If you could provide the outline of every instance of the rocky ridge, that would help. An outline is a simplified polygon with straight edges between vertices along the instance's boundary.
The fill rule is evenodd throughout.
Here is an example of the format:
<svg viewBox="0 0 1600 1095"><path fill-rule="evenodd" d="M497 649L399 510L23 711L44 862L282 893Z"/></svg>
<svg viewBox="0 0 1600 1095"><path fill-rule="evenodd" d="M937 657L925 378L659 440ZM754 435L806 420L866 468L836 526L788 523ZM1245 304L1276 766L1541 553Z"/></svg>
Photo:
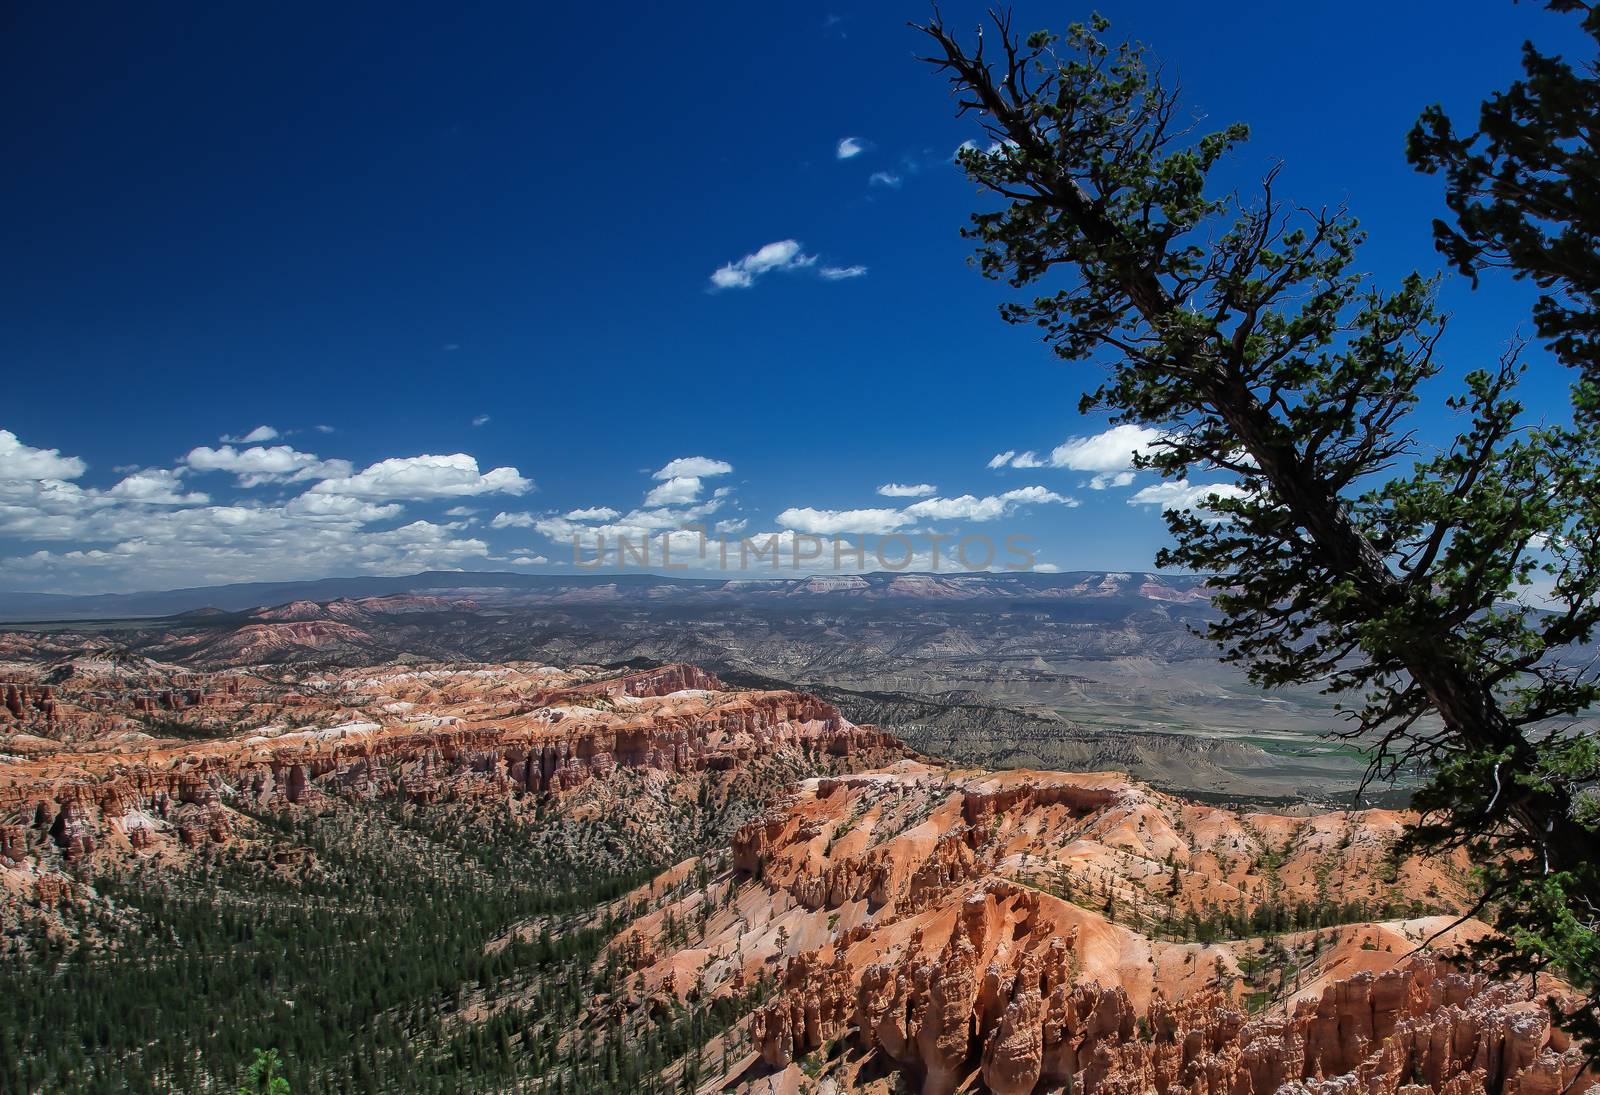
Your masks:
<svg viewBox="0 0 1600 1095"><path fill-rule="evenodd" d="M731 768L759 754L785 748L835 756L901 754L899 743L873 728L853 725L828 704L798 692L730 692L712 675L685 664L626 674L525 665L466 666L331 672L306 676L280 688L269 702L236 688L231 713L270 720L249 732L197 743L145 738L115 751L59 748L0 766L0 865L28 869L155 848L228 842L236 826L236 805L254 810L313 805L325 796L399 797L421 804L502 796L560 794L624 768L679 773Z"/></svg>
<svg viewBox="0 0 1600 1095"><path fill-rule="evenodd" d="M1485 928L1451 916L1463 904L1460 865L1385 864L1403 816L1378 810L1304 818L1235 813L1162 796L1115 774L949 772L908 760L878 772L809 781L788 800L735 834L728 870L709 887L640 918L613 942L636 973L639 999L667 992L690 1000L735 992L765 975L776 979L776 994L752 1016L717 1090L892 1090L891 1076L928 1095L964 1090L1256 1095L1280 1091L1317 1095L1491 1095L1583 1089L1582 1057L1548 1021L1552 987L1494 983L1446 957ZM1266 917L1266 931L1232 928L1207 941L1197 911L1227 909L1231 926ZM658 932L687 922L704 925L685 945L662 946ZM1276 918L1303 906L1334 913L1280 930Z"/></svg>

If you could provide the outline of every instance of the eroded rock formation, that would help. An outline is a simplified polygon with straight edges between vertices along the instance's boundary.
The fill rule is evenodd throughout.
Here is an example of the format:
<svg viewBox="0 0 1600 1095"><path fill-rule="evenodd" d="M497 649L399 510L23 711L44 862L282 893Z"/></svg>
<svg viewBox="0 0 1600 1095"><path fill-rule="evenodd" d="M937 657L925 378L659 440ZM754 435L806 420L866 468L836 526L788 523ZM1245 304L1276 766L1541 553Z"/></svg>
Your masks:
<svg viewBox="0 0 1600 1095"><path fill-rule="evenodd" d="M648 991L727 992L732 978L775 977L777 991L749 1020L750 1057L717 1083L752 1092L815 1074L845 1090L888 1065L925 1095L962 1091L1206 1095L1547 1095L1585 1088L1580 1058L1545 1016L1552 989L1492 982L1438 951L1411 958L1413 948L1436 933L1452 949L1486 929L1472 921L1448 931L1459 903L1458 865L1411 863L1384 883L1382 861L1404 816L1385 811L1298 818L1236 813L1161 796L1114 774L955 774L909 760L877 772L813 780L734 836L729 875L716 899L691 898L635 923L616 944ZM1250 910L1316 902L1335 880L1347 901L1336 923L1260 938L1246 932L1205 944L1193 939L1193 914L1225 902L1236 924L1248 924ZM701 964L692 967L655 943L663 917L689 922L707 899L718 906L688 950ZM1350 915L1354 894L1373 901L1373 912L1427 898L1435 915L1366 920Z"/></svg>
<svg viewBox="0 0 1600 1095"><path fill-rule="evenodd" d="M888 758L904 752L893 738L870 727L857 727L820 699L796 692L729 692L717 678L692 666L676 665L591 680L552 670L515 673L479 668L348 673L303 682L279 702L302 718L320 709L325 725L299 730L276 725L215 740L108 753L63 751L0 768L0 818L10 822L0 855L20 860L52 843L69 863L110 845L138 849L171 837L188 846L227 841L233 831L229 802L258 808L312 803L324 795L403 796L417 804L519 794L560 794L621 769L642 768L677 774L733 766L781 748L845 757L861 752Z"/></svg>

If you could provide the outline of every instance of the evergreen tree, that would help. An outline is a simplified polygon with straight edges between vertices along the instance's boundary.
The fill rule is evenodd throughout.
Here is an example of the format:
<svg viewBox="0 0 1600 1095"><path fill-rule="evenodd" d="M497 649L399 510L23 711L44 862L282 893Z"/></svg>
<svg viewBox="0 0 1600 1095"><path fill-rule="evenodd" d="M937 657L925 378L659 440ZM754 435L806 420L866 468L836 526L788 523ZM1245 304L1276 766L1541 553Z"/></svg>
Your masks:
<svg viewBox="0 0 1600 1095"><path fill-rule="evenodd" d="M1350 735L1370 740L1373 780L1414 772L1426 779L1414 799L1424 819L1408 833L1407 850L1467 850L1481 870L1483 912L1502 929L1501 956L1515 968L1555 966L1592 990L1600 959L1600 815L1592 790L1600 778L1600 742L1570 723L1600 700L1594 664L1578 654L1600 623L1600 414L1584 414L1592 389L1581 389L1573 425L1529 425L1514 394L1524 367L1518 349L1471 373L1450 404L1466 425L1441 454L1426 457L1415 444L1413 415L1421 387L1441 372L1433 283L1415 273L1387 291L1372 287L1353 267L1362 233L1343 209L1303 211L1282 201L1270 171L1253 201L1210 193L1207 175L1249 135L1243 124L1197 135L1181 119L1180 97L1148 69L1139 46L1105 44L1106 20L1018 37L1004 16L969 49L937 18L923 29L938 47L928 60L951 79L960 112L977 114L991 144L959 153L966 174L1002 203L971 218L981 272L1030 294L1001 308L1007 322L1035 325L1060 357L1109 359L1109 376L1081 405L1151 431L1137 464L1161 473L1178 504L1165 512L1174 541L1157 563L1208 574L1220 618L1208 633L1263 686L1313 682L1352 702ZM1582 311L1567 292L1565 310L1545 306L1549 337L1579 355ZM1568 1018L1579 1033L1600 1034L1593 1007ZM1459 229L1468 240L1509 222L1498 217ZM1526 596L1537 577L1549 586L1544 612ZM1225 475L1220 485L1191 484L1190 474ZM1581 287L1585 265L1559 286ZM1592 174L1583 208L1594 210Z"/></svg>
<svg viewBox="0 0 1600 1095"><path fill-rule="evenodd" d="M1533 312L1537 331L1560 361L1576 369L1583 384L1574 403L1590 414L1600 413L1600 175L1600 145L1596 139L1600 103L1600 8L1583 0L1547 0L1548 9L1580 15L1582 30L1595 42L1595 58L1580 69L1525 42L1522 52L1523 78L1482 104L1476 130L1461 136L1440 106L1428 107L1409 137L1408 150L1412 163L1430 173L1443 172L1451 221L1436 219L1433 228L1439 250L1476 283L1480 272L1496 267L1509 270L1515 278L1531 280L1543 290Z"/></svg>
<svg viewBox="0 0 1600 1095"><path fill-rule="evenodd" d="M280 1075L282 1061L276 1049L264 1050L256 1048L254 1059L248 1071L248 1082L239 1089L239 1095L290 1095L291 1091L288 1081Z"/></svg>

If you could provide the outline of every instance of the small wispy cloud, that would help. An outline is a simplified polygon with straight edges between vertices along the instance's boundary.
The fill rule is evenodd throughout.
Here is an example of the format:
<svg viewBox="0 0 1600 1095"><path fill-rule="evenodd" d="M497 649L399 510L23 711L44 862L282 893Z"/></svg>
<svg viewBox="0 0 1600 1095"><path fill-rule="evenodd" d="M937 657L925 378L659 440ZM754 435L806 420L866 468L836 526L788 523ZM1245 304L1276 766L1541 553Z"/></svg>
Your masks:
<svg viewBox="0 0 1600 1095"><path fill-rule="evenodd" d="M818 267L818 256L804 253L801 243L792 239L770 243L736 261L726 264L711 275L710 292L732 289L748 289L768 273L775 271L791 272L814 269L818 277L828 281L838 281L864 276L868 271L864 265L830 265Z"/></svg>
<svg viewBox="0 0 1600 1095"><path fill-rule="evenodd" d="M751 288L757 279L770 272L802 269L815 265L816 257L804 254L800 242L791 239L770 243L736 261L724 265L710 276L713 290Z"/></svg>
<svg viewBox="0 0 1600 1095"><path fill-rule="evenodd" d="M901 176L885 171L876 171L869 176L869 185L897 189L901 187L903 180Z"/></svg>
<svg viewBox="0 0 1600 1095"><path fill-rule="evenodd" d="M491 416L487 414L481 414L474 417L471 421L472 427L480 427L487 424L491 421Z"/></svg>
<svg viewBox="0 0 1600 1095"><path fill-rule="evenodd" d="M224 435L220 440L226 443L255 444L273 440L279 437L280 433L276 428L266 425L260 425L241 436Z"/></svg>
<svg viewBox="0 0 1600 1095"><path fill-rule="evenodd" d="M877 487L877 494L888 497L922 497L937 494L937 486L928 483L912 484L886 483Z"/></svg>
<svg viewBox="0 0 1600 1095"><path fill-rule="evenodd" d="M839 140L836 150L836 157L840 160L846 160L856 157L865 150L865 143L861 138L853 137L846 137Z"/></svg>

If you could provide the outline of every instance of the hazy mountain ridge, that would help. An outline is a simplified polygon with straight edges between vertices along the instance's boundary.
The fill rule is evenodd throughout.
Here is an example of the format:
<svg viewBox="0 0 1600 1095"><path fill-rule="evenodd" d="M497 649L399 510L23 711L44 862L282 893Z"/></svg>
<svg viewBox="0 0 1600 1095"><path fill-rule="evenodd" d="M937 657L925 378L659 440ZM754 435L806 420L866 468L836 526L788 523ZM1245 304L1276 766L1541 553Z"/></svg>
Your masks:
<svg viewBox="0 0 1600 1095"><path fill-rule="evenodd" d="M170 615L208 609L237 612L265 606L411 594L480 591L493 595L534 599L681 600L814 596L875 599L893 597L954 600L1005 597L1075 597L1081 599L1138 596L1157 602L1204 603L1200 577L1117 572L925 574L880 573L834 577L708 578L620 572L567 575L534 575L506 572L450 572L390 577L364 576L267 583L247 583L121 594L80 595L0 591L0 621L112 619Z"/></svg>
<svg viewBox="0 0 1600 1095"><path fill-rule="evenodd" d="M0 628L0 657L34 661L119 651L208 672L236 667L380 664L395 661L542 661L554 664L653 665L689 661L741 681L816 691L858 721L882 724L923 749L973 764L1122 767L1172 790L1328 801L1357 785L1359 760L1316 737L1338 723L1317 697L1267 698L1217 661L1215 648L1193 631L1211 614L1199 578L1085 571L1073 574L851 576L850 581L776 578L715 581L638 575L514 576L518 585L462 584L502 581L502 575L435 574L397 581L421 590L319 600L299 598L243 609L204 608L162 618Z"/></svg>

